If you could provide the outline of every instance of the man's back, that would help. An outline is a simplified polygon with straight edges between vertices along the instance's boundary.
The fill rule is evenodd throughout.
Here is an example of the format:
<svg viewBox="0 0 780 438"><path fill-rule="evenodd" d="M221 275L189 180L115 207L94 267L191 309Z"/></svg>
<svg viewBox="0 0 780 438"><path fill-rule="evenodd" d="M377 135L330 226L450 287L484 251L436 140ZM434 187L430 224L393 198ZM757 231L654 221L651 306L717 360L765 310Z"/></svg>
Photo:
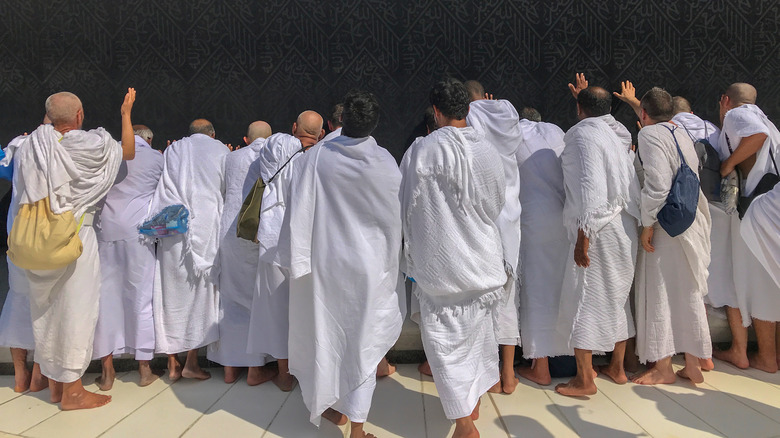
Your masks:
<svg viewBox="0 0 780 438"><path fill-rule="evenodd" d="M150 202L162 173L164 160L162 154L152 148L144 141L136 135L136 155L133 160L123 162L119 169L119 173L113 186L106 196L104 204L96 221L96 230L99 241L108 241L129 239L138 235L137 227L148 214Z"/></svg>
<svg viewBox="0 0 780 438"><path fill-rule="evenodd" d="M520 172L521 183L520 188L520 199L525 212L526 202L550 204L559 204L562 209L565 195L560 155L564 147L564 133L558 126L549 123L521 120L520 124L523 134L523 141L517 151L517 159Z"/></svg>
<svg viewBox="0 0 780 438"><path fill-rule="evenodd" d="M504 204L505 181L501 158L496 150L473 128L444 127L416 140L403 159L401 166L403 174L404 226L410 275L427 291L434 295L460 294L465 292L480 293L503 286L505 279L500 236L495 222Z"/></svg>

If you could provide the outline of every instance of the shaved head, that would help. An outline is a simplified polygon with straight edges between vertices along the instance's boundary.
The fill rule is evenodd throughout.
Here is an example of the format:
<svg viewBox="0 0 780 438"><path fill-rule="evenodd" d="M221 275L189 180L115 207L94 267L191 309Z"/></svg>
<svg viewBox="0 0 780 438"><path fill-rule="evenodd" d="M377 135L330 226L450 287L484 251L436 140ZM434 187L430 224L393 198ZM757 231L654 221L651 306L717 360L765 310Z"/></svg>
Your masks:
<svg viewBox="0 0 780 438"><path fill-rule="evenodd" d="M483 85L479 82L475 80L467 80L464 84L469 94L470 99L472 102L478 100L484 99L485 91Z"/></svg>
<svg viewBox="0 0 780 438"><path fill-rule="evenodd" d="M752 85L745 83L734 83L728 87L725 93L728 96L732 103L733 107L739 106L745 104L755 104L757 96L757 91Z"/></svg>
<svg viewBox="0 0 780 438"><path fill-rule="evenodd" d="M83 121L83 109L81 101L75 94L68 92L59 92L48 97L45 103L46 116L57 129L60 126L66 126L74 125L75 129L81 129L81 122L78 115L81 111L81 117Z"/></svg>
<svg viewBox="0 0 780 438"><path fill-rule="evenodd" d="M145 125L138 124L132 126L135 135L140 137L150 145L152 141L153 137L153 133L151 129Z"/></svg>
<svg viewBox="0 0 780 438"><path fill-rule="evenodd" d="M308 110L301 113L296 120L293 126L293 136L299 139L304 146L311 146L320 140L324 136L323 123L323 119L321 115L314 111Z"/></svg>
<svg viewBox="0 0 780 438"><path fill-rule="evenodd" d="M272 130L270 125L264 121L255 121L249 125L245 141L250 144L259 138L268 138L272 134Z"/></svg>
<svg viewBox="0 0 780 438"><path fill-rule="evenodd" d="M692 109L689 101L685 98L681 96L674 96L672 100L673 104L673 108L674 114L683 113L692 113Z"/></svg>
<svg viewBox="0 0 780 438"><path fill-rule="evenodd" d="M215 137L215 130L211 122L205 119L195 119L189 126L189 135L198 134L203 134L211 137Z"/></svg>

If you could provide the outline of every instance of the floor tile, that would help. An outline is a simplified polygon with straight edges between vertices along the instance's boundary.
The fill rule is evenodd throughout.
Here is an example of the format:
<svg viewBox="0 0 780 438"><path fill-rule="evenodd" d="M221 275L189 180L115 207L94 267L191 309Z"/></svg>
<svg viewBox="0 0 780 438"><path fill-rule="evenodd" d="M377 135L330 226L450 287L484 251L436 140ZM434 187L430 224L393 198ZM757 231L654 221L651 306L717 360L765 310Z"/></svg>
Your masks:
<svg viewBox="0 0 780 438"><path fill-rule="evenodd" d="M420 374L417 370L417 364L404 364L397 367L397 372L390 376L378 379L372 402L372 407L364 430L383 438L404 437L425 437L425 419L421 389Z"/></svg>
<svg viewBox="0 0 780 438"><path fill-rule="evenodd" d="M0 405L16 398L22 394L14 392L15 380L13 375L4 375L0 377Z"/></svg>
<svg viewBox="0 0 780 438"><path fill-rule="evenodd" d="M554 391L555 384L564 383L569 379L554 379L552 385L543 389L557 406L578 435L585 438L614 438L645 437L650 435L644 430L619 407L604 394L600 392L587 398L574 398L561 395ZM596 380L596 384L600 386L607 383L605 379L600 378Z"/></svg>
<svg viewBox="0 0 780 438"><path fill-rule="evenodd" d="M170 386L166 381L159 379L146 387L138 386L139 376L137 372L120 373L112 389L106 392L99 391L94 382L94 375L85 375L84 382L92 381L93 383L84 387L88 390L112 396L112 402L98 410L83 410L62 412L24 432L25 436L45 438L55 436L59 438L79 438L96 437L109 429Z"/></svg>
<svg viewBox="0 0 780 438"><path fill-rule="evenodd" d="M7 402L0 406L0 431L15 434L20 434L24 431L61 412L59 406L50 402L50 395L48 390L44 390L36 393L26 393Z"/></svg>
<svg viewBox="0 0 780 438"><path fill-rule="evenodd" d="M537 384L522 379L516 390L513 394L490 395L492 400L496 407L508 431L510 437L515 438L524 437L553 438L578 437L561 412L544 391Z"/></svg>
<svg viewBox="0 0 780 438"><path fill-rule="evenodd" d="M618 385L611 381L599 380L599 390L651 435L657 437L716 437L723 436L706 423L659 391L662 386L655 387L634 384L630 382L624 385Z"/></svg>
<svg viewBox="0 0 780 438"><path fill-rule="evenodd" d="M213 378L205 381L197 381L189 379L182 379L172 384L131 414L119 422L102 436L107 437L131 437L148 435L150 431L150 425L154 425L154 432L156 436L172 437L181 435L194 423L219 399L230 389L231 385L225 384L221 368L210 369Z"/></svg>
<svg viewBox="0 0 780 438"><path fill-rule="evenodd" d="M660 385L655 388L711 426L719 433L729 437L765 437L778 432L780 428L777 423L758 412L743 404L735 402L730 395L722 392L707 384L708 375L705 375L705 383L695 386L688 381L678 379L678 382L672 385ZM673 408L670 404L659 404L659 410L664 413ZM675 364L676 370L682 367Z"/></svg>
<svg viewBox="0 0 780 438"><path fill-rule="evenodd" d="M319 428L313 425L309 420L310 415L303 401L299 386L296 386L268 428L268 432L262 438L343 438L348 428L348 424L343 426L339 427L323 419Z"/></svg>
<svg viewBox="0 0 780 438"><path fill-rule="evenodd" d="M250 436L259 437L263 434L280 411L290 394L283 392L273 383L269 382L256 386L247 386L245 373L208 411L182 436L189 438L196 437L214 438L224 434L227 425L229 425L230 434L237 437Z"/></svg>

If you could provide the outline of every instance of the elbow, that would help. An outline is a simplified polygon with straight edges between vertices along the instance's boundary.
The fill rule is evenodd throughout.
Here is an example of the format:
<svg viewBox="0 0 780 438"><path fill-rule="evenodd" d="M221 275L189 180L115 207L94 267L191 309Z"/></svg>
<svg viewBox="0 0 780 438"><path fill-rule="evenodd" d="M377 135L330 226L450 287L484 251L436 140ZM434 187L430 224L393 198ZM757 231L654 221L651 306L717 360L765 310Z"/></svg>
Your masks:
<svg viewBox="0 0 780 438"><path fill-rule="evenodd" d="M123 150L123 158L121 158L125 161L133 160L135 156L135 150L133 149L131 150Z"/></svg>

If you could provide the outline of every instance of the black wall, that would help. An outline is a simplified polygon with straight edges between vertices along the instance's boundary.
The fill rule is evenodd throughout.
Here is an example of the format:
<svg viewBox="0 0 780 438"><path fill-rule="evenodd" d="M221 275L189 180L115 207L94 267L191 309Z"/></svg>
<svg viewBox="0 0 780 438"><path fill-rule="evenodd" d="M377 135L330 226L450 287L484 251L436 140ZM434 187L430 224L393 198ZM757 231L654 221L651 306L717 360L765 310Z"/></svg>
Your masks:
<svg viewBox="0 0 780 438"><path fill-rule="evenodd" d="M421 119L431 84L444 75L479 80L497 97L510 99L517 107L535 106L546 119L567 128L576 122L572 100L566 85L578 70L586 73L591 83L618 89L620 80L632 79L640 93L656 84L690 99L695 111L718 123L716 102L725 86L734 81L752 82L759 91L759 105L777 122L780 118L780 1L731 0L665 1L501 1L497 0L335 1L251 1L247 0L209 1L2 0L0 16L0 144L36 127L42 117L44 100L50 93L67 89L81 96L86 112L85 127L104 126L119 137L119 109L126 87L137 87L138 97L132 120L149 125L156 132L156 147L183 136L191 119L204 116L213 122L221 141L239 143L249 122L260 118L270 122L275 131L288 131L297 114L307 108L325 113L349 88L358 87L377 93L382 108L381 121L374 137L398 157ZM615 115L632 128L636 121L627 107L615 104Z"/></svg>

